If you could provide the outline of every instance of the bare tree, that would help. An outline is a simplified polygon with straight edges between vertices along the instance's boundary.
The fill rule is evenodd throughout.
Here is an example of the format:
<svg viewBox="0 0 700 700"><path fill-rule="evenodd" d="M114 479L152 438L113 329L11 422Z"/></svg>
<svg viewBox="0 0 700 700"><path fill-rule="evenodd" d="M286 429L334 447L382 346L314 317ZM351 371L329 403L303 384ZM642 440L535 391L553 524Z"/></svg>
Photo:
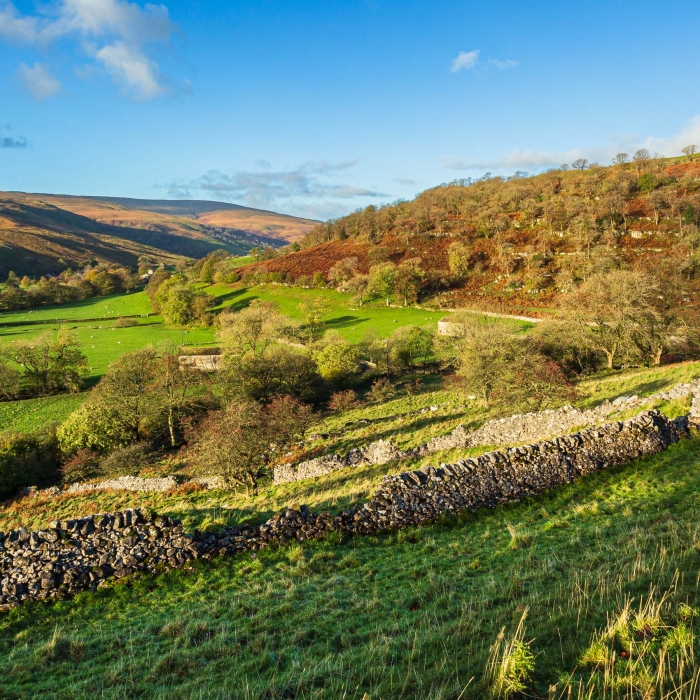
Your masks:
<svg viewBox="0 0 700 700"><path fill-rule="evenodd" d="M657 286L654 280L644 274L630 271L615 270L605 273L595 273L577 291L565 297L565 304L578 326L580 335L586 339L592 348L605 356L608 369L612 370L616 359L632 347L632 335L641 315L647 311Z"/></svg>
<svg viewBox="0 0 700 700"><path fill-rule="evenodd" d="M572 163L572 167L577 170L582 170L580 171L587 169L588 165L588 160L584 158L579 158Z"/></svg>
<svg viewBox="0 0 700 700"><path fill-rule="evenodd" d="M681 152L689 158L690 158L696 153L697 149L696 145L688 145L683 148Z"/></svg>
<svg viewBox="0 0 700 700"><path fill-rule="evenodd" d="M621 165L625 164L629 162L629 155L626 153L617 153L612 159L612 163L616 165Z"/></svg>

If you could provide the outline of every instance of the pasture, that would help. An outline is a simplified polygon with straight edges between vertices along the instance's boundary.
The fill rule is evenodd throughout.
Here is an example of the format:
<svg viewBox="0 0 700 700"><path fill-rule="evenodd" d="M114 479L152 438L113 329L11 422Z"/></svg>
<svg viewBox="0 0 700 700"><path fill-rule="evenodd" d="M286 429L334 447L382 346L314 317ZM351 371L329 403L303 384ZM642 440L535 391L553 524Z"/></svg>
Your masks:
<svg viewBox="0 0 700 700"><path fill-rule="evenodd" d="M33 433L52 423L61 423L86 400L87 394L82 393L78 394L67 394L10 402L0 402L0 433L7 431L22 433Z"/></svg>
<svg viewBox="0 0 700 700"><path fill-rule="evenodd" d="M0 326L5 323L30 322L42 321L53 322L57 320L68 321L78 321L82 319L106 319L139 315L145 316L153 311L148 297L144 290L139 292L96 297L66 304L13 311L0 312Z"/></svg>
<svg viewBox="0 0 700 700"><path fill-rule="evenodd" d="M325 289L309 289L270 284L246 288L232 288L228 285L214 284L203 288L205 292L216 297L217 303L216 310L231 309L239 311L255 299L274 302L278 304L282 313L300 322L304 323L304 316L299 307L300 303L311 304L322 298L328 304L328 313L323 320L326 330L337 330L341 336L354 343L361 341L369 331L373 332L379 337L389 337L398 327L410 325L425 326L435 329L439 319L446 315L446 311L431 311L409 307L386 307L383 300L367 302L361 307L351 304L351 296L333 290ZM530 324L508 321L503 321L521 327L528 327Z"/></svg>
<svg viewBox="0 0 700 700"><path fill-rule="evenodd" d="M0 616L0 668L7 697L81 698L267 698L414 698L418 700L471 700L488 696L483 686L490 650L502 628L509 640L522 617L535 666L526 684L527 696L545 698L662 697L651 692L659 684L667 690L695 677L685 691L662 696L679 700L697 697L698 679L692 651L698 640L697 536L699 455L697 438L677 445L664 454L600 472L521 503L452 518L428 527L346 540L335 536L208 562L198 561L172 574L117 582L64 602L33 603ZM149 495L150 506L180 516L189 497L213 507L212 493ZM117 504L124 495L83 496L81 514ZM647 689L645 694L624 695L629 687ZM614 684L621 693L603 692L603 683ZM634 630L650 628L653 642ZM688 662L680 668L674 660L685 654ZM130 496L143 504L146 494ZM60 498L55 507L65 516Z"/></svg>

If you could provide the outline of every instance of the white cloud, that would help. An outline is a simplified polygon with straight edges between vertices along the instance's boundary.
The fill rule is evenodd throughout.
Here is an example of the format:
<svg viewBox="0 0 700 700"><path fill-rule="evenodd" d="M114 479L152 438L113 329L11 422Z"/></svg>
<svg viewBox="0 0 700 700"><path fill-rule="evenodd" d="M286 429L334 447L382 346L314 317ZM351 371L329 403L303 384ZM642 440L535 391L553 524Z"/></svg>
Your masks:
<svg viewBox="0 0 700 700"><path fill-rule="evenodd" d="M231 174L213 170L196 179L174 181L165 185L169 197L191 199L196 192L205 197L222 201L243 202L249 206L266 209L283 207L287 210L291 209L305 216L317 216L322 212L329 213L325 218L346 212L348 208L344 201L359 198L381 198L389 196L374 189L345 184L337 184L328 180L356 164L357 160L335 163L325 161L305 163L293 169L276 171L239 171Z"/></svg>
<svg viewBox="0 0 700 700"><path fill-rule="evenodd" d="M451 68L451 72L457 72L461 70L468 70L472 69L477 65L481 51L478 48L467 52L463 51L460 51L456 58L452 61Z"/></svg>
<svg viewBox="0 0 700 700"><path fill-rule="evenodd" d="M501 70L506 70L515 68L519 66L519 62L514 60L508 59L501 60L492 58L488 59L489 64L494 66Z"/></svg>
<svg viewBox="0 0 700 700"><path fill-rule="evenodd" d="M22 62L17 72L17 74L20 80L27 91L37 100L42 100L57 95L62 92L62 85L51 73L47 66L40 63L36 63L31 67Z"/></svg>
<svg viewBox="0 0 700 700"><path fill-rule="evenodd" d="M451 170L464 170L530 168L544 168L556 166L566 163L570 164L581 157L595 163L608 164L617 153L625 152L631 155L638 149L646 147L651 153L669 157L681 154L681 148L694 143L700 147L700 115L696 115L688 120L678 133L665 137L643 137L628 135L613 140L605 147L579 147L558 151L542 151L523 149L515 149L501 157L490 160L481 160L465 158L450 155L441 157L441 168Z"/></svg>
<svg viewBox="0 0 700 700"><path fill-rule="evenodd" d="M159 79L157 64L146 57L139 49L122 42L115 42L114 44L103 47L95 53L95 57L102 63L115 80L123 86L126 92L138 99L151 99L163 93L165 89Z"/></svg>
<svg viewBox="0 0 700 700"><path fill-rule="evenodd" d="M44 47L53 41L64 38L74 38L80 50L103 66L108 74L132 96L139 99L149 99L165 92L165 85L157 65L148 55L149 46L158 43L167 43L176 28L169 16L168 8L163 5L147 4L143 7L127 0L59 0L33 15L22 15L10 0L0 0L0 38L13 42Z"/></svg>

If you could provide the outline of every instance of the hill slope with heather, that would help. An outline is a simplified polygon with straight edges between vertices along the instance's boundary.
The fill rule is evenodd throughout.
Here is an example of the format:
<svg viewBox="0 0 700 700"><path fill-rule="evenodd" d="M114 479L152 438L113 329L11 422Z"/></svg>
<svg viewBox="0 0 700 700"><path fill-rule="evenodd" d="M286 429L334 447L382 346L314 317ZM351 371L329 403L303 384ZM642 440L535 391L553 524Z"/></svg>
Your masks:
<svg viewBox="0 0 700 700"><path fill-rule="evenodd" d="M38 275L57 272L90 259L135 267L139 256L146 255L160 262L173 263L185 257L200 258L217 249L223 249L239 254L259 245L277 246L302 237L316 222L270 212L216 202L152 200L140 200L13 193L0 193L0 277L4 277L11 269L20 275Z"/></svg>
<svg viewBox="0 0 700 700"><path fill-rule="evenodd" d="M418 257L426 274L423 293L438 293L441 306L505 306L531 310L556 306L562 294L595 272L616 268L650 270L661 275L681 275L692 288L700 265L700 160L676 159L645 160L607 167L592 167L581 170L554 170L535 176L494 177L456 181L423 192L411 201L401 201L378 208L373 206L314 228L301 242L301 251L259 263L257 269L285 274L289 279L318 272L326 274L342 258L355 257L359 273L366 273L374 260L387 259L395 263Z"/></svg>

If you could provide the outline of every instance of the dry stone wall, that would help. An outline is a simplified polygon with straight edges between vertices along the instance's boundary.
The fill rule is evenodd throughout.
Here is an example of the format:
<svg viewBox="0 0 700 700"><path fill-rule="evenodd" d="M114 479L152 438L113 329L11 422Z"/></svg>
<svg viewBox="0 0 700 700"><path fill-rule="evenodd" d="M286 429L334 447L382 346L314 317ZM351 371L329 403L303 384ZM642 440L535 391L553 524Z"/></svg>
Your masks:
<svg viewBox="0 0 700 700"><path fill-rule="evenodd" d="M65 598L77 592L96 588L112 577L123 577L136 572L154 572L182 566L194 558L206 558L255 551L272 543L320 538L330 531L366 534L427 523L444 512L457 512L463 509L493 508L502 503L516 501L578 477L644 455L657 454L688 434L689 417L670 420L657 411L648 411L624 423L618 422L540 443L485 454L480 457L385 477L368 503L337 514L288 509L275 515L263 525L228 527L218 532L186 534L178 521L137 510L52 523L49 529L30 533L24 527L0 536L0 609L9 609L28 599Z"/></svg>
<svg viewBox="0 0 700 700"><path fill-rule="evenodd" d="M335 454L322 456L296 465L282 465L274 468L274 482L280 484L325 475L342 468L384 464L400 459L421 458L437 452L483 446L502 446L536 442L567 433L575 429L598 425L611 415L622 411L640 409L652 401L681 399L691 395L700 397L700 379L693 382L679 384L668 390L647 397L621 396L612 401L606 401L594 408L581 411L570 406L533 413L519 414L504 418L487 421L480 429L470 432L461 425L447 435L435 437L425 444L413 449L403 451L382 440L352 451L343 456ZM700 423L700 403L696 397L691 412L696 411Z"/></svg>

